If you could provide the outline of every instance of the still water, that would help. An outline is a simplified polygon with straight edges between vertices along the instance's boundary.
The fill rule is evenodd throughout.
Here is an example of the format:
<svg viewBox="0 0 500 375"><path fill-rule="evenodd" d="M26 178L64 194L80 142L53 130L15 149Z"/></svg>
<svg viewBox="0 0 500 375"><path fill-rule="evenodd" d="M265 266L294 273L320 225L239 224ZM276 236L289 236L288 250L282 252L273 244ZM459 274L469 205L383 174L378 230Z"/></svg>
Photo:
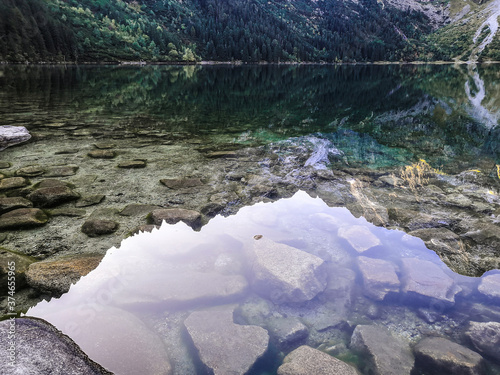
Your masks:
<svg viewBox="0 0 500 375"><path fill-rule="evenodd" d="M405 345L414 344L427 336L443 336L478 351L464 336L471 321L500 323L500 271L493 270L478 278L466 277L454 273L419 239L399 231L376 227L362 218L354 218L347 209L328 207L321 199L299 192L291 198L242 208L235 216L214 218L197 233L183 223L162 226L151 233L143 233L124 240L119 248L110 249L98 267L82 279L60 298L41 302L26 314L45 319L75 340L91 358L117 374L165 374L170 367L177 374L206 373L195 347L203 353L203 345L222 346L219 350L231 352L237 364L242 351L233 353L230 347L224 347L223 341L239 344L237 338L224 336L227 327L238 324L263 327L270 335L270 345L264 344L265 353L251 368L250 374L274 374L284 355L300 345L306 344L326 351L365 371L363 358L350 348L351 333L358 324L387 327L395 337L402 338ZM214 343L198 342L197 330L187 323L195 312L210 312L214 306L225 306L221 311L232 313L232 321L221 321L214 325L212 334L218 341ZM288 337L283 332L290 322L301 326L300 335ZM226 367L219 373L240 373L222 362L222 355L215 355L215 366ZM489 362L487 373L497 373L498 369Z"/></svg>

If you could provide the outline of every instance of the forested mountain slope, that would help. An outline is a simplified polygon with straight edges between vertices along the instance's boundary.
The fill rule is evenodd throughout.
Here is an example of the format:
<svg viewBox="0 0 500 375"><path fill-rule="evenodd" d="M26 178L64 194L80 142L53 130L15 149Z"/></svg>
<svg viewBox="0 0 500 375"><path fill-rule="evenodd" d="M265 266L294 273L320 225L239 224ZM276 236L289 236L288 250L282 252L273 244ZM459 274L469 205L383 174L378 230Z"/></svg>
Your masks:
<svg viewBox="0 0 500 375"><path fill-rule="evenodd" d="M450 59L459 53L440 43L448 42L447 25L441 35L441 28L451 21L450 13L454 0L423 1L419 0L133 0L0 0L0 61L132 61L136 60L159 61L195 61L203 60L257 62L290 62L382 61L400 61ZM477 10L483 6L472 3Z"/></svg>

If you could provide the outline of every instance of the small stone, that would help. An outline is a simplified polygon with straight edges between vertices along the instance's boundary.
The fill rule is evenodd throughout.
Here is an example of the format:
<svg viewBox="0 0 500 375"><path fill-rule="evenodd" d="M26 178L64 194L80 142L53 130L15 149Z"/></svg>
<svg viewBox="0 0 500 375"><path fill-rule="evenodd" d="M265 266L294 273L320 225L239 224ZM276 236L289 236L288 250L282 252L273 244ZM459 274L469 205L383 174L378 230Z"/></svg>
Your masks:
<svg viewBox="0 0 500 375"><path fill-rule="evenodd" d="M0 230L11 229L23 229L36 227L44 225L48 221L48 217L46 215L42 210L35 208L21 208L5 213L0 216Z"/></svg>
<svg viewBox="0 0 500 375"><path fill-rule="evenodd" d="M0 191L24 187L28 185L29 181L23 177L12 177L10 178L5 178L1 180L0 181Z"/></svg>
<svg viewBox="0 0 500 375"><path fill-rule="evenodd" d="M88 153L88 156L92 158L103 159L111 159L115 157L116 157L116 152L112 150L95 150Z"/></svg>
<svg viewBox="0 0 500 375"><path fill-rule="evenodd" d="M65 177L72 176L76 174L79 168L78 166L66 165L68 166L57 166L49 167L47 168L44 176L47 177Z"/></svg>
<svg viewBox="0 0 500 375"><path fill-rule="evenodd" d="M161 225L163 221L169 224L175 224L180 221L182 221L193 228L201 228L201 214L196 211L177 208L171 209L158 209L151 212L151 217L153 224L157 225Z"/></svg>
<svg viewBox="0 0 500 375"><path fill-rule="evenodd" d="M306 346L301 346L290 353L284 358L283 363L278 369L277 374L280 375L357 375L358 373L356 369L350 365L319 350Z"/></svg>
<svg viewBox="0 0 500 375"><path fill-rule="evenodd" d="M51 207L67 202L78 199L81 196L75 192L67 186L56 186L52 187L38 188L27 196L28 199L31 200L36 207Z"/></svg>
<svg viewBox="0 0 500 375"><path fill-rule="evenodd" d="M89 219L81 226L81 231L90 237L96 237L113 233L119 228L119 224L113 221L108 220L94 219Z"/></svg>
<svg viewBox="0 0 500 375"><path fill-rule="evenodd" d="M482 294L496 301L500 301L500 274L490 274L492 275L483 276L480 283L478 287L478 291ZM1 198L0 201L1 203Z"/></svg>
<svg viewBox="0 0 500 375"><path fill-rule="evenodd" d="M389 292L399 293L400 283L396 270L396 266L391 262L380 259L375 259L361 256L357 258L357 263L363 278L364 290L365 295L376 300L383 300Z"/></svg>
<svg viewBox="0 0 500 375"><path fill-rule="evenodd" d="M27 177L35 177L41 175L45 172L45 169L40 166L36 165L32 165L34 166L27 166L17 170L15 173L16 176Z"/></svg>
<svg viewBox="0 0 500 375"><path fill-rule="evenodd" d="M118 165L119 168L130 169L141 168L145 168L147 164L146 161L142 160L133 160L131 161L125 161L119 164Z"/></svg>
<svg viewBox="0 0 500 375"><path fill-rule="evenodd" d="M198 178L182 178L178 179L164 179L160 180L161 183L171 189L179 189L195 187L203 185L203 182Z"/></svg>
<svg viewBox="0 0 500 375"><path fill-rule="evenodd" d="M338 232L338 236L347 240L352 247L359 253L362 253L372 248L381 244L380 240L374 235L371 232L367 227L358 225L354 225L350 226L346 226L339 228Z"/></svg>
<svg viewBox="0 0 500 375"><path fill-rule="evenodd" d="M484 361L481 355L463 346L441 337L430 337L420 340L414 348L415 359L417 368L426 374L433 375L451 374L456 375L479 375L483 373L483 369Z"/></svg>
<svg viewBox="0 0 500 375"><path fill-rule="evenodd" d="M105 199L105 195L94 195L90 196L83 197L74 205L77 207L86 207L99 204L100 203Z"/></svg>
<svg viewBox="0 0 500 375"><path fill-rule="evenodd" d="M20 208L30 208L33 206L32 202L24 198L20 197L0 197L0 214Z"/></svg>
<svg viewBox="0 0 500 375"><path fill-rule="evenodd" d="M103 142L99 143L94 144L95 148L103 150L115 148L116 146L116 145L112 143L108 143Z"/></svg>
<svg viewBox="0 0 500 375"><path fill-rule="evenodd" d="M474 347L481 353L497 361L500 359L500 323L496 322L470 322L470 325L465 334L471 341Z"/></svg>

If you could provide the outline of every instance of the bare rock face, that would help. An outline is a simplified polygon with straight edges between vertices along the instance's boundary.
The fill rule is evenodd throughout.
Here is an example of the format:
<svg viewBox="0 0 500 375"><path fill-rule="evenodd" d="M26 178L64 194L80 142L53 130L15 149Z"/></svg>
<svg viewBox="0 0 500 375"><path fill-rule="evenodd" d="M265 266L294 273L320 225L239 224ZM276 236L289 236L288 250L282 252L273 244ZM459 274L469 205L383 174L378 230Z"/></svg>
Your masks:
<svg viewBox="0 0 500 375"><path fill-rule="evenodd" d="M267 331L261 327L237 325L233 321L233 313L234 307L222 307L217 309L194 312L185 320L184 324L199 354L201 361L216 375L231 375L246 374L258 359L267 351L269 339Z"/></svg>
<svg viewBox="0 0 500 375"><path fill-rule="evenodd" d="M4 126L0 126L0 151L1 151L8 147L24 142L28 141L31 137L31 136L26 128L22 126L12 126L6 125Z"/></svg>
<svg viewBox="0 0 500 375"><path fill-rule="evenodd" d="M101 366L90 359L72 339L58 331L55 327L41 319L31 318L16 318L15 323L15 329L16 343L15 347L16 361L13 366L10 361L8 333L11 329L12 320L5 320L0 323L0 345L2 349L0 353L0 373L7 374L37 375L41 374L62 375L91 375L112 374Z"/></svg>
<svg viewBox="0 0 500 375"><path fill-rule="evenodd" d="M252 286L257 293L276 303L304 302L310 300L325 289L327 284L327 273L322 259L316 256L287 245L278 243L265 238L255 239L250 250L250 258L252 273Z"/></svg>
<svg viewBox="0 0 500 375"><path fill-rule="evenodd" d="M357 375L358 373L356 369L350 365L342 361L316 349L306 346L301 346L287 355L284 359L282 364L278 370L278 375L303 375L307 374L322 375Z"/></svg>
<svg viewBox="0 0 500 375"><path fill-rule="evenodd" d="M470 322L470 325L466 335L471 341L474 347L481 353L498 361L500 357L500 323L496 322Z"/></svg>
<svg viewBox="0 0 500 375"><path fill-rule="evenodd" d="M363 278L364 290L365 295L376 300L383 300L389 292L399 292L400 286L400 282L396 270L396 266L391 262L385 260L370 258L361 256L357 258L357 263Z"/></svg>
<svg viewBox="0 0 500 375"><path fill-rule="evenodd" d="M423 370L425 374L434 375L448 374L461 375L481 375L483 367L483 357L477 353L463 346L441 337L430 337L422 339L415 347L414 352L416 360L416 365L419 369Z"/></svg>

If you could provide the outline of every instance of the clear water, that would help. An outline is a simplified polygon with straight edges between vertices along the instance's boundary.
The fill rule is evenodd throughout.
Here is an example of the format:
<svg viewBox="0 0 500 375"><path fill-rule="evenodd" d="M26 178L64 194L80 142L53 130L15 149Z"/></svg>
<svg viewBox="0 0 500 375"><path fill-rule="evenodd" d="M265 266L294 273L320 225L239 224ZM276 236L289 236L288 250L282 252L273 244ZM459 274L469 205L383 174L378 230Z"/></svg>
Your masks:
<svg viewBox="0 0 500 375"><path fill-rule="evenodd" d="M142 233L124 240L119 248L110 249L98 267L82 279L60 298L42 302L29 310L27 314L45 319L74 339L91 358L117 374L159 374L165 357L169 357L175 374L204 373L183 323L192 312L230 303L235 310L233 319L239 324L259 325L267 329L271 321L296 318L307 327L310 334L284 350L277 343L277 339L271 332L271 346L266 356L251 371L255 374L274 373L284 354L301 344L319 347L343 359L359 364L355 353L348 351L350 335L355 324L373 324L387 327L397 336L403 337L413 343L426 336L439 335L464 344L462 335L469 321L500 321L500 302L489 299L477 289L485 278L500 271L492 271L479 278L466 277L453 273L434 252L427 249L421 240L399 231L376 227L362 218L354 218L346 208L330 208L321 199L299 192L291 198L245 207L232 217L215 217L197 233L183 223L164 225L151 233ZM254 271L249 250L257 241L272 241L290 246L324 260L327 271L328 287L307 302L274 302L253 287ZM386 260L384 267L395 268L397 285L384 295L370 289L360 269L360 262L374 261ZM409 284L420 277L423 287L414 288ZM237 289L247 280L251 288ZM497 373L491 363L488 372ZM345 235L354 227L357 233Z"/></svg>

